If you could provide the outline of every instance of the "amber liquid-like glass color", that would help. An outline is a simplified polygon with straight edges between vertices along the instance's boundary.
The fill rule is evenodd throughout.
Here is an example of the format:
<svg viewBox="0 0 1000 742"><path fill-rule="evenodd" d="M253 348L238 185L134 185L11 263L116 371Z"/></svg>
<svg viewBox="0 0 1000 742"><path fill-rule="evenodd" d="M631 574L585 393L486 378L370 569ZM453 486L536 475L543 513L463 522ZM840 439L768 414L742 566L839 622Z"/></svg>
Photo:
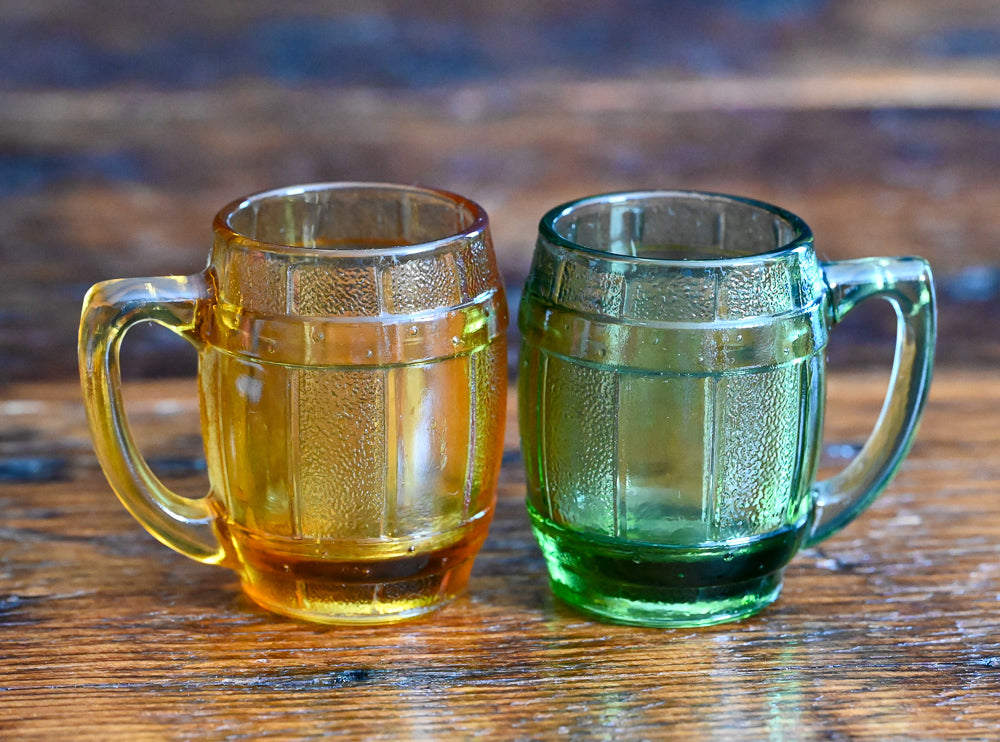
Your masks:
<svg viewBox="0 0 1000 742"><path fill-rule="evenodd" d="M486 535L494 503L494 488L501 452L499 389L504 382L502 342L465 355L426 364L367 368L322 368L264 364L209 350L203 357L201 376L206 439L213 482L222 483L216 495L225 514L224 529L248 595L272 611L323 622L328 615L338 622L404 619L449 601L464 589L473 558Z"/></svg>
<svg viewBox="0 0 1000 742"><path fill-rule="evenodd" d="M95 449L116 493L137 519L163 543L199 561L234 568L252 599L276 612L323 623L392 623L446 604L462 590L493 513L505 422L507 306L483 210L456 194L404 186L348 183L307 185L260 194L232 204L216 216L214 245L204 274L101 282L89 292L81 322L80 365ZM198 348L202 425L211 491L202 498L186 498L170 491L152 474L132 441L119 389L118 348L126 328L143 321L156 321L180 333Z"/></svg>
<svg viewBox="0 0 1000 742"><path fill-rule="evenodd" d="M411 546L412 552L402 556L395 555L396 544L387 544L386 556L380 556L378 545L316 542L302 543L293 540L272 538L233 528L231 535L240 561L245 591L258 603L279 613L315 620L317 616L338 615L338 622L350 622L352 617L365 622L373 616L386 615L400 620L421 614L454 598L465 587L475 556L486 537L490 513L463 528L459 540L438 548L430 548L425 544Z"/></svg>

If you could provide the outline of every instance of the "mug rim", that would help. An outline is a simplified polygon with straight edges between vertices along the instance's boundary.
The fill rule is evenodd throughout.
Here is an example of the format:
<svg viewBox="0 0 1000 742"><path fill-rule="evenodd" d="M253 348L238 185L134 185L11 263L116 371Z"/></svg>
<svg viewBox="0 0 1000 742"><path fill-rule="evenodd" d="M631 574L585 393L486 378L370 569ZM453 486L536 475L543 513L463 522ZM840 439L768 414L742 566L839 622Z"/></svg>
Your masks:
<svg viewBox="0 0 1000 742"><path fill-rule="evenodd" d="M684 189L646 189L608 192L583 197L565 202L551 209L542 216L539 223L539 233L548 242L567 249L577 250L602 259L631 263L672 264L692 267L700 264L714 265L751 262L792 252L798 249L811 246L813 239L812 230L804 220L792 212L761 200L719 192ZM702 199L744 204L769 213L786 221L796 234L791 241L771 249L746 255L726 257L680 258L667 258L655 256L624 255L593 247L566 238L556 230L555 224L558 219L583 206L594 204L608 205L646 199L656 199L662 201L693 197Z"/></svg>
<svg viewBox="0 0 1000 742"><path fill-rule="evenodd" d="M213 232L227 243L236 243L245 248L286 255L311 255L335 258L369 256L400 256L434 252L453 243L473 238L478 234L485 234L489 227L488 215L483 207L475 201L451 191L425 186L373 181L324 181L286 186L258 191L231 201L216 213L213 222ZM319 191L345 191L350 190L360 191L371 190L395 191L434 196L468 211L472 219L467 227L440 238L416 243L360 248L332 248L289 245L255 238L232 227L231 220L238 211L269 198L296 196Z"/></svg>

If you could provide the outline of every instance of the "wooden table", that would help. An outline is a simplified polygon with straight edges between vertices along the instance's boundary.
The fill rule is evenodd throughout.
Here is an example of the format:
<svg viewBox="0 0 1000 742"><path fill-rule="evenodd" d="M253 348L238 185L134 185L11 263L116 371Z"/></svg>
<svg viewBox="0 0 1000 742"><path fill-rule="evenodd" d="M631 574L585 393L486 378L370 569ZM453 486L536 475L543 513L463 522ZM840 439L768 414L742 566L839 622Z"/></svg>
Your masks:
<svg viewBox="0 0 1000 742"><path fill-rule="evenodd" d="M0 2L0 401L0 739L293 739L324 735L361 739L642 739L859 740L1000 739L1000 459L1000 217L1000 50L996 0L712 3L505 1L382 0L366 5L319 0L140 3ZM932 261L939 290L939 370L922 432L896 481L863 518L789 566L782 599L756 618L714 628L660 632L595 623L553 600L525 515L523 474L511 423L496 519L464 598L428 620L390 628L319 628L271 616L242 596L233 573L195 564L158 545L118 504L95 464L75 383L79 302L92 282L114 277L196 272L205 264L212 214L232 199L255 190L318 180L418 182L457 191L482 203L490 213L498 259L513 298L527 270L539 216L560 202L592 193L650 187L712 189L769 200L796 212L813 227L823 259L918 253ZM838 328L833 341L826 469L839 467L872 426L887 374L863 370L886 366L896 319L883 305L881 315L861 307ZM189 380L129 382L132 419L148 456L175 489L199 494L205 486L194 384ZM183 339L143 328L130 333L124 368L133 377L190 377L196 356Z"/></svg>
<svg viewBox="0 0 1000 742"><path fill-rule="evenodd" d="M799 740L995 739L1000 732L1000 461L1000 381L995 372L944 369L937 374L919 439L891 487L862 518L820 547L800 554L787 570L784 594L774 606L742 622L701 629L653 630L594 623L553 599L524 512L524 479L511 417L497 515L465 596L427 619L389 628L322 628L270 615L242 596L233 573L193 563L159 545L134 522L112 495L90 453L76 387L68 382L7 387L0 402L0 448L7 482L0 485L0 737L7 739L248 739L340 736L355 739L704 739ZM193 382L130 383L129 404L144 450L175 486L197 492L203 487ZM863 440L877 412L885 381L882 373L841 372L831 380L826 465L840 466L839 453Z"/></svg>

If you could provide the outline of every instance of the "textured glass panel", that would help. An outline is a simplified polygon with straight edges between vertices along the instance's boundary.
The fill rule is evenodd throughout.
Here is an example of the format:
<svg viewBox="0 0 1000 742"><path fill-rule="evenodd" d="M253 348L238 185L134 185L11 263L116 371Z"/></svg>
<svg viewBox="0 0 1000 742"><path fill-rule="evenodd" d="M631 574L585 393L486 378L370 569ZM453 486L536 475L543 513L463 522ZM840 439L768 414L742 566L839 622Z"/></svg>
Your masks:
<svg viewBox="0 0 1000 742"><path fill-rule="evenodd" d="M402 314L440 307L450 307L461 303L461 289L453 258L450 254L445 256L408 260L400 263L384 273L384 298L387 311L394 314Z"/></svg>
<svg viewBox="0 0 1000 742"><path fill-rule="evenodd" d="M249 312L273 314L286 312L286 291L287 275L285 262L262 253L246 251L230 251L224 274L225 278L221 289L224 300L229 303Z"/></svg>
<svg viewBox="0 0 1000 742"><path fill-rule="evenodd" d="M543 404L551 411L543 417L547 488L551 502L552 520L579 529L614 534L617 482L617 379L614 373L548 356L543 391Z"/></svg>
<svg viewBox="0 0 1000 742"><path fill-rule="evenodd" d="M797 298L793 292L786 261L773 261L755 266L747 266L727 271L720 282L718 309L720 319L734 319L774 314L778 314L793 309Z"/></svg>
<svg viewBox="0 0 1000 742"><path fill-rule="evenodd" d="M298 407L297 436L293 443L298 460L298 511L301 536L305 538L374 538L382 535L384 528L387 461L387 432L385 402L385 370L344 371L301 369L293 372Z"/></svg>
<svg viewBox="0 0 1000 742"><path fill-rule="evenodd" d="M312 264L308 263L296 267L294 277L295 309L299 314L307 316L375 316L379 314L379 305L376 275L373 267L364 265L352 265L346 262L342 265L333 268L329 263Z"/></svg>
<svg viewBox="0 0 1000 742"><path fill-rule="evenodd" d="M457 252L457 260L456 269L462 280L465 299L471 300L495 288L499 282L492 256L491 248L484 236L480 235L468 242L461 251Z"/></svg>
<svg viewBox="0 0 1000 742"><path fill-rule="evenodd" d="M572 261L567 261L564 266L558 289L558 302L564 306L586 312L600 314L616 318L621 315L624 302L625 282L622 274L611 272L597 272L590 269L587 265Z"/></svg>
<svg viewBox="0 0 1000 742"><path fill-rule="evenodd" d="M797 492L794 476L798 468L800 419L800 367L790 364L761 373L732 375L719 378L716 402L718 421L716 523L722 538L770 532L781 526L790 501Z"/></svg>
<svg viewBox="0 0 1000 742"><path fill-rule="evenodd" d="M630 282L630 305L626 313L631 317L639 320L683 321L710 321L714 319L717 275L711 272L685 273L680 271L658 272L637 270L634 277Z"/></svg>

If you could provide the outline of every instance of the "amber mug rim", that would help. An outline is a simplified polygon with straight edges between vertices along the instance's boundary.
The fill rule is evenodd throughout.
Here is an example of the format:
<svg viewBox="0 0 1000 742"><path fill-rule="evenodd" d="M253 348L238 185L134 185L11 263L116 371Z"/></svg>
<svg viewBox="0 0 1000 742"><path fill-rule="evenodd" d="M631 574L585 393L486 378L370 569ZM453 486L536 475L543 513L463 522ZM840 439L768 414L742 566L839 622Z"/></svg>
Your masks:
<svg viewBox="0 0 1000 742"><path fill-rule="evenodd" d="M213 231L218 239L225 243L248 249L277 254L331 258L356 258L361 254L369 256L402 256L433 253L451 248L455 243L475 239L489 231L489 220L486 210L475 201L451 191L431 187L382 182L347 181L338 182L331 181L288 186L259 191L232 201L218 211L213 220ZM285 200L300 199L304 201L311 195L337 191L349 192L380 191L397 194L397 198L407 195L429 197L451 207L458 213L467 215L463 228L436 238L412 243L357 248L315 247L287 244L256 238L233 226L233 221L238 214L268 200Z"/></svg>

